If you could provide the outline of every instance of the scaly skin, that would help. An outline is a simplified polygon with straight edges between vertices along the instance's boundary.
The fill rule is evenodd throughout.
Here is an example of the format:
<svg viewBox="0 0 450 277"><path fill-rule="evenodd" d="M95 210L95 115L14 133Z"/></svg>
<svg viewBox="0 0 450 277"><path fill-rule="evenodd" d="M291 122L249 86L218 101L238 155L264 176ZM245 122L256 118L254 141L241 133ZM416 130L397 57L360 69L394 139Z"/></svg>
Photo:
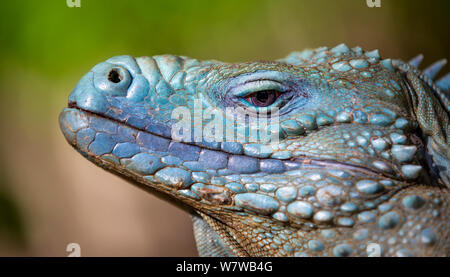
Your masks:
<svg viewBox="0 0 450 277"><path fill-rule="evenodd" d="M136 58L120 56L99 64L83 77L69 97L69 108L64 109L60 116L61 129L70 144L92 162L156 194L164 197L190 212L193 218L195 235L200 255L207 256L365 256L372 254L386 256L448 256L450 252L449 233L449 218L448 163L449 155L448 94L450 79L448 75L435 84L432 80L443 63L439 63L422 72L417 69L420 56L408 64L399 60L381 59L377 51L365 52L359 47L350 49L343 44L332 49L322 48L293 53L279 61L230 64L168 55ZM205 134L199 139L195 135L197 131L212 122L210 116L194 120L194 107L204 111L211 107L223 112L230 107L253 107L247 121L268 110L274 114L279 107L279 126L272 117L268 126L247 124L231 125L234 131L247 131L251 128L277 135L279 143L255 141L255 132L238 137L236 142L209 137ZM197 139L192 142L190 136L181 142L172 141L172 129L177 124ZM252 100L258 91L275 96L276 101L265 108ZM216 115L221 122L235 122L228 113ZM180 110L193 116L192 120L182 121L178 114Z"/></svg>

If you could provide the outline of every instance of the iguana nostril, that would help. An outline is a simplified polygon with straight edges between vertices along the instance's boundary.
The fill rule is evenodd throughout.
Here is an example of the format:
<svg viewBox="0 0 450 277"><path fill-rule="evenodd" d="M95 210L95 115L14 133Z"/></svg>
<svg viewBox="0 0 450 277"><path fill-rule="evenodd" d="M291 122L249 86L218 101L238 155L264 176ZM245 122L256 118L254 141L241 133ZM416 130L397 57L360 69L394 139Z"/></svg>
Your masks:
<svg viewBox="0 0 450 277"><path fill-rule="evenodd" d="M134 78L127 69L126 65L112 64L108 62L104 62L97 65L91 70L93 79L93 83L96 90L102 94L112 96L126 96L129 88L134 79Z"/></svg>
<svg viewBox="0 0 450 277"><path fill-rule="evenodd" d="M122 76L117 68L113 68L108 74L108 80L113 83L117 83L116 84L121 82L123 78L123 76Z"/></svg>

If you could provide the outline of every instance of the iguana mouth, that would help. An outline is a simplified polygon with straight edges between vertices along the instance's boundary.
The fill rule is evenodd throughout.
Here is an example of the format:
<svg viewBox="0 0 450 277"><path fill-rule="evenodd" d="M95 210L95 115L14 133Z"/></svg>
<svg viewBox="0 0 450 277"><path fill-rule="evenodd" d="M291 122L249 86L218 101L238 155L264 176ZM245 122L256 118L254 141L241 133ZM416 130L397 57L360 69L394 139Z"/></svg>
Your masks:
<svg viewBox="0 0 450 277"><path fill-rule="evenodd" d="M274 173L281 173L287 171L301 169L301 170L323 168L327 168L336 169L358 173L364 176L403 181L402 179L391 174L387 174L368 167L361 166L356 164L327 159L314 158L314 157L303 156L285 160L277 160L284 164L284 170L279 172L271 172ZM150 132L147 130L131 125L119 120L81 108L74 102L69 102L67 107L84 112L90 116L94 116L122 125L126 126L135 130L141 132L172 142L171 139L161 135ZM177 143L214 151L221 151L204 145L199 145L198 143L178 142ZM264 160L275 160L271 158L255 158L244 154L240 155L231 154L222 152L230 157L233 156L242 156L257 160L260 162Z"/></svg>

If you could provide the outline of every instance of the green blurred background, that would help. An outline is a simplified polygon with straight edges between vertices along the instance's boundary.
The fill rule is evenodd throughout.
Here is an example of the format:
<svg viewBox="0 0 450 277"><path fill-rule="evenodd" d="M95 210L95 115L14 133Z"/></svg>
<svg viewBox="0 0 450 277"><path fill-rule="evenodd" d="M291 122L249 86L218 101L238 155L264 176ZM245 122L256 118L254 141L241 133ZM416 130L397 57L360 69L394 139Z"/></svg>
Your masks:
<svg viewBox="0 0 450 277"><path fill-rule="evenodd" d="M58 113L66 104L67 97L79 78L94 65L112 56L126 54L137 56L169 53L189 56L201 59L214 59L232 62L276 59L287 55L290 51L323 46L334 46L343 42L353 47L358 45L368 50L379 49L383 57L408 59L419 53L425 54L425 65L443 57L450 58L450 1L400 0L382 0L382 8L368 8L365 0L289 0L285 1L255 0L198 1L98 0L81 0L81 8L68 8L65 0L41 1L2 1L0 11L0 256L67 256L66 245L71 242L80 243L82 256L196 256L196 252L189 218L187 214L92 165L71 149L58 129Z"/></svg>

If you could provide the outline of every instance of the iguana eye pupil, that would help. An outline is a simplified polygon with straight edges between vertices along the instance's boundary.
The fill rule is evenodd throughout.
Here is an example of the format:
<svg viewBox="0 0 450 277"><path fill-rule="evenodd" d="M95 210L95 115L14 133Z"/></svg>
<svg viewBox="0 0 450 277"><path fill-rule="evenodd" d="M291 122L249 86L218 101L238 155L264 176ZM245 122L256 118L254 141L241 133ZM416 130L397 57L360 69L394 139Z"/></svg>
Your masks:
<svg viewBox="0 0 450 277"><path fill-rule="evenodd" d="M111 70L108 75L108 80L114 83L120 83L122 81L122 77L118 70L114 68L112 69Z"/></svg>
<svg viewBox="0 0 450 277"><path fill-rule="evenodd" d="M266 107L272 105L277 99L280 93L278 91L272 90L265 90L263 91L259 91L252 94L247 97L248 101L255 106L260 107Z"/></svg>

